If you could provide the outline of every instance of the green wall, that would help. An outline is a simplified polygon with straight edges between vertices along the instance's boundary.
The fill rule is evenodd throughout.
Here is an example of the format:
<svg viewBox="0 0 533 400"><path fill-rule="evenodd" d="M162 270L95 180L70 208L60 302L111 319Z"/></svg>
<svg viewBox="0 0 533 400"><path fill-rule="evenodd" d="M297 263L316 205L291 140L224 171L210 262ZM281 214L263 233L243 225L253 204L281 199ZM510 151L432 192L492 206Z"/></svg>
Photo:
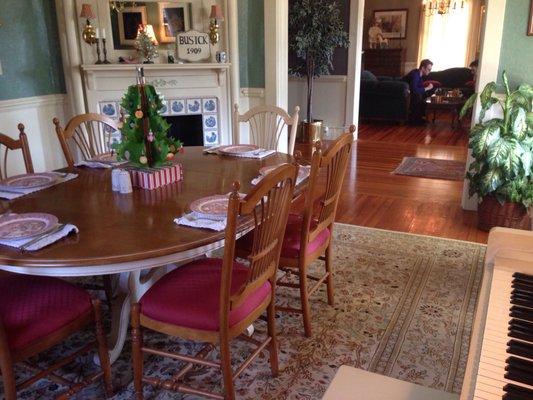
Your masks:
<svg viewBox="0 0 533 400"><path fill-rule="evenodd" d="M35 96L61 93L65 93L65 88L60 51L55 6L54 0L3 0L1 1L0 30L0 60L2 64L3 73L0 77L0 100L14 99Z"/></svg>
<svg viewBox="0 0 533 400"><path fill-rule="evenodd" d="M501 73L506 70L512 88L521 83L526 83L533 84L533 36L527 36L526 34L531 0L507 0L506 6L500 58L498 83L501 84Z"/></svg>
<svg viewBox="0 0 533 400"><path fill-rule="evenodd" d="M265 85L265 72L264 68L265 62L264 37L264 2L261 0L238 0L238 27L239 49L239 55L240 87L246 87L263 88Z"/></svg>

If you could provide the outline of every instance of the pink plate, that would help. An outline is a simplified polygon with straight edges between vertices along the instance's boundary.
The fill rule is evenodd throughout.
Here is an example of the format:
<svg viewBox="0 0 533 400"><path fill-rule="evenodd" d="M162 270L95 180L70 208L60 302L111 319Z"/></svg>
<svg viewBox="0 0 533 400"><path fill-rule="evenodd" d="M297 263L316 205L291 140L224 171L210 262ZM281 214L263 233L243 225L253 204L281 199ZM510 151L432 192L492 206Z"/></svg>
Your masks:
<svg viewBox="0 0 533 400"><path fill-rule="evenodd" d="M255 145L229 145L227 146L222 146L217 150L221 153L230 155L235 154L241 154L251 152L259 149L259 147Z"/></svg>
<svg viewBox="0 0 533 400"><path fill-rule="evenodd" d="M310 167L300 166L298 170L298 175L297 179L299 183L300 182L304 179L308 177L310 173ZM270 166L263 167L259 170L259 174L263 176L265 176L276 168L280 166L281 165L274 165Z"/></svg>
<svg viewBox="0 0 533 400"><path fill-rule="evenodd" d="M26 174L14 176L0 182L0 185L11 187L11 188L26 189L38 188L39 187L48 186L52 184L57 180L59 176L55 174L49 173L29 173L31 174Z"/></svg>
<svg viewBox="0 0 533 400"><path fill-rule="evenodd" d="M191 211L197 212L202 214L222 216L226 214L228 210L229 196L227 195L216 195L212 196L206 197L193 201L190 205Z"/></svg>
<svg viewBox="0 0 533 400"><path fill-rule="evenodd" d="M54 228L58 224L58 219L54 215L42 213L26 213L22 214L11 214L4 217L0 217L0 240L13 240L29 238L46 232Z"/></svg>

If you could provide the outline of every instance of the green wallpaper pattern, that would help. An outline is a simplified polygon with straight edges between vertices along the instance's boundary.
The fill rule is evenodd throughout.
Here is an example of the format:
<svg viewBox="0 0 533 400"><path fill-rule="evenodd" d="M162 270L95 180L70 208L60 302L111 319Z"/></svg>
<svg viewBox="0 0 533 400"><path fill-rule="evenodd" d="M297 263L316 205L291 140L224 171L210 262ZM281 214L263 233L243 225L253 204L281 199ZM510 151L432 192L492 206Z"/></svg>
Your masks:
<svg viewBox="0 0 533 400"><path fill-rule="evenodd" d="M533 36L526 35L529 14L530 0L507 0L506 5L502 42L500 57L498 83L502 85L501 73L506 70L512 88L521 83L526 83L533 84Z"/></svg>
<svg viewBox="0 0 533 400"><path fill-rule="evenodd" d="M264 32L264 2L261 0L238 0L238 26L240 87L246 87L263 88L265 85L265 71L264 67L265 63Z"/></svg>
<svg viewBox="0 0 533 400"><path fill-rule="evenodd" d="M0 100L14 99L35 96L61 93L65 93L65 88L57 26L55 4L54 0L1 0L2 12L0 16L0 59L4 73L0 77Z"/></svg>

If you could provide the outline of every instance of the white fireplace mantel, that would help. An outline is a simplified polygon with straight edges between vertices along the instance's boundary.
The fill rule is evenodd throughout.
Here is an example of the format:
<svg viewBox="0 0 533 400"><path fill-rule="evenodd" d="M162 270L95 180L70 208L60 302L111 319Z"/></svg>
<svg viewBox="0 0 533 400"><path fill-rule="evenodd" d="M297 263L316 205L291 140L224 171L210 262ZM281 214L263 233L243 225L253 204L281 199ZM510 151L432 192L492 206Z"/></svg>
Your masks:
<svg viewBox="0 0 533 400"><path fill-rule="evenodd" d="M163 97L164 106L161 112L163 116L174 116L201 115L203 124L204 145L231 144L231 105L230 88L228 83L230 63L191 63L189 64L85 64L81 66L82 77L86 96L87 108L89 112L102 113L117 120L120 116L120 101L128 86L135 84L137 76L137 67L143 67L147 84L152 84Z"/></svg>

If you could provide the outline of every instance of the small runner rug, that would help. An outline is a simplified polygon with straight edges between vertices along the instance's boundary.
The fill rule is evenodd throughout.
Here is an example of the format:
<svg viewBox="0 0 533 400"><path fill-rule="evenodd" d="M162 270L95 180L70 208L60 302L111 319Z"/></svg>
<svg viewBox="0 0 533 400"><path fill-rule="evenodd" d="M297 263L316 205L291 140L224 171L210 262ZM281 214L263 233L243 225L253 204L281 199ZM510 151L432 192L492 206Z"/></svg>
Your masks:
<svg viewBox="0 0 533 400"><path fill-rule="evenodd" d="M325 291L321 290L312 299L313 338L304 337L301 316L280 313L276 322L278 328L280 372L277 378L271 377L267 354L261 354L235 382L238 399L320 399L340 366L348 365L449 392L460 393L467 358L470 335L482 271L485 246L473 243L359 227L354 225L336 224L334 229L335 307L327 306ZM131 343L129 337L121 357L112 365L114 378L119 389L114 400L134 399L132 380ZM196 344L147 331L144 337L146 344L160 348L192 354L200 349ZM220 373L208 368L198 368L184 378L187 384L215 390L220 383ZM20 399L50 399L64 388L47 380L42 380L21 394ZM173 375L180 362L154 357L145 357L145 373L168 377ZM161 400L178 399L197 399L192 395L183 395L145 387L145 398ZM236 340L232 347L233 365L241 364L249 353L249 344ZM78 394L78 399L100 399L104 396L99 381ZM60 349L55 350L56 354L79 346L92 336L89 332L75 336ZM279 302L297 305L297 292L279 289L277 295ZM89 358L67 369L71 377L86 372L92 364ZM266 332L265 322L258 321L254 326L259 338ZM42 356L40 361L50 361L54 353ZM26 376L22 370L16 370L20 380ZM216 351L211 357L218 358Z"/></svg>
<svg viewBox="0 0 533 400"><path fill-rule="evenodd" d="M454 180L461 181L464 179L466 166L464 162L451 160L413 157L404 157L401 163L393 172L395 174L437 179Z"/></svg>

